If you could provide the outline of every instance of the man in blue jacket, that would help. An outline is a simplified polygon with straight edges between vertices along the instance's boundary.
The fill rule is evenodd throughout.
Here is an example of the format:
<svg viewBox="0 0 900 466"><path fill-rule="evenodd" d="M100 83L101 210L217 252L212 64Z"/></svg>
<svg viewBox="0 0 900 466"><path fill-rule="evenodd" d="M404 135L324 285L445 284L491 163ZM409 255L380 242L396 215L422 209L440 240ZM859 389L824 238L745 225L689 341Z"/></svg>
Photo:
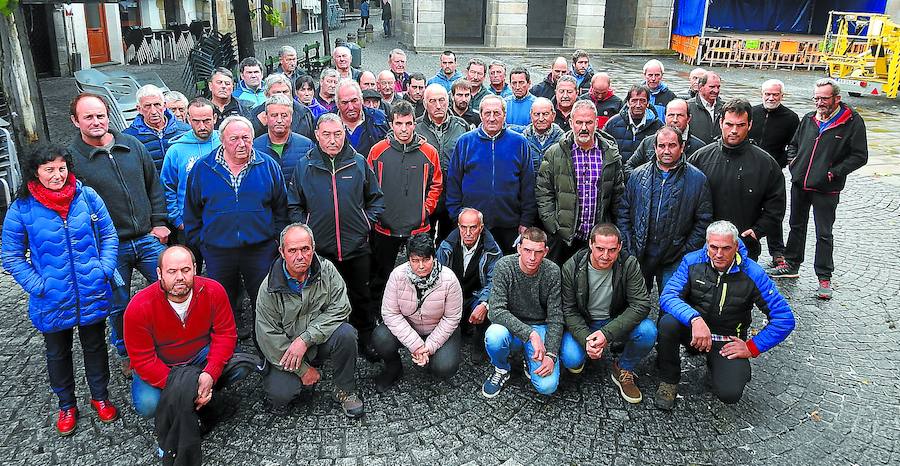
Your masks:
<svg viewBox="0 0 900 466"><path fill-rule="evenodd" d="M283 95L277 94L268 98L265 104L265 116L267 132L254 140L253 147L258 152L269 156L279 162L286 184L290 181L298 161L308 153L314 146L311 139L291 131L293 112L292 99Z"/></svg>
<svg viewBox="0 0 900 466"><path fill-rule="evenodd" d="M549 99L539 97L535 99L530 111L530 123L526 126L510 125L509 129L518 132L524 136L529 143L534 170L536 176L546 152L564 136L565 132L555 123L556 115L553 104Z"/></svg>
<svg viewBox="0 0 900 466"><path fill-rule="evenodd" d="M155 85L149 84L140 88L136 94L138 115L129 127L125 129L123 133L136 137L147 149L151 156L157 171L161 170L164 156L174 139L190 130L190 126L186 123L179 121L170 110L165 107L163 92Z"/></svg>
<svg viewBox="0 0 900 466"><path fill-rule="evenodd" d="M232 96L240 101L248 108L253 108L264 102L266 98L262 84L263 76L262 65L260 61L254 57L247 57L240 62L240 79L232 94Z"/></svg>
<svg viewBox="0 0 900 466"><path fill-rule="evenodd" d="M655 107L650 105L650 91L645 85L635 85L629 90L625 102L626 106L622 108L618 115L614 116L603 126L603 130L615 139L624 164L631 156L646 137L655 133L663 124L657 113Z"/></svg>
<svg viewBox="0 0 900 466"><path fill-rule="evenodd" d="M795 323L792 311L772 281L757 263L747 258L746 251L739 239L738 228L728 221L716 221L707 228L705 248L687 254L663 290L660 300L661 317L658 323L657 351L660 382L655 401L657 408L670 410L674 407L681 370L680 344L705 354L713 393L724 403L733 404L739 401L751 377L750 358L756 357L781 343L793 330ZM754 304L767 316L767 323L756 335L748 338L751 322L751 312Z"/></svg>
<svg viewBox="0 0 900 466"><path fill-rule="evenodd" d="M283 95L292 100L292 116L290 128L295 133L311 138L313 134L314 120L312 112L307 106L293 99L293 88L285 75L278 73L273 73L264 80L263 86L265 90L265 95L267 99L275 95ZM248 119L252 122L255 137L260 136L266 132L265 116L266 104L264 102L251 110Z"/></svg>
<svg viewBox="0 0 900 466"><path fill-rule="evenodd" d="M288 198L289 215L292 221L307 223L318 240L315 251L333 263L346 283L348 295L352 309L349 320L359 333L359 345L363 355L370 360L377 360L377 355L370 345L371 334L375 327L377 304L372 302L369 282L371 269L371 252L369 237L372 227L384 210L383 194L373 171L362 156L347 142L346 129L339 116L327 112L318 119L316 133L317 145L300 159L289 185ZM338 90L340 96L348 88L342 88Z"/></svg>
<svg viewBox="0 0 900 466"><path fill-rule="evenodd" d="M650 91L649 98L649 102L655 109L657 114L663 121L668 103L677 98L676 94L668 88L667 84L663 81L665 69L663 64L658 59L651 59L645 63L643 67L644 84Z"/></svg>
<svg viewBox="0 0 900 466"><path fill-rule="evenodd" d="M214 129L216 122L216 116L213 103L202 97L198 97L188 105L187 114L192 130L175 139L166 154L160 176L165 195L169 222L175 227L176 239L177 244L188 244L184 229L184 204L188 175L197 161L217 149L221 145L218 133ZM199 249L193 249L197 265L198 274L202 271L202 258Z"/></svg>
<svg viewBox="0 0 900 466"><path fill-rule="evenodd" d="M365 159L375 144L384 139L389 131L387 117L381 110L368 108L363 105L362 90L357 82L349 80L345 80L338 83L337 96L338 114L345 128L347 139L352 147Z"/></svg>
<svg viewBox="0 0 900 466"><path fill-rule="evenodd" d="M446 199L450 216L455 219L464 207L473 207L483 213L485 224L506 254L513 253L515 239L527 228L535 223L537 212L534 193L535 176L528 142L523 136L505 127L505 101L495 94L484 97L480 111L482 122L480 127L461 136L451 159L446 187L447 194Z"/></svg>
<svg viewBox="0 0 900 466"><path fill-rule="evenodd" d="M428 87L432 84L440 84L447 90L448 94L451 92L451 87L454 82L462 77L460 73L457 70L457 60L454 52L447 50L440 55L440 60L441 68L436 75L427 82Z"/></svg>
<svg viewBox="0 0 900 466"><path fill-rule="evenodd" d="M208 276L225 286L238 328L238 336L242 339L248 338L252 332L257 294L260 286L277 254L277 235L287 224L286 190L280 166L270 157L253 150L252 124L245 117L233 116L227 118L220 126L221 147L196 162L188 177L188 188L185 199L184 222L188 244L200 249L208 267ZM250 315L245 315L238 300L242 280L251 302Z"/></svg>
<svg viewBox="0 0 900 466"><path fill-rule="evenodd" d="M512 91L512 95L505 97L507 108L506 119L506 123L510 125L528 125L530 121L530 116L531 108L535 101L536 97L529 92L531 81L530 73L523 67L515 67L510 73L510 84Z"/></svg>

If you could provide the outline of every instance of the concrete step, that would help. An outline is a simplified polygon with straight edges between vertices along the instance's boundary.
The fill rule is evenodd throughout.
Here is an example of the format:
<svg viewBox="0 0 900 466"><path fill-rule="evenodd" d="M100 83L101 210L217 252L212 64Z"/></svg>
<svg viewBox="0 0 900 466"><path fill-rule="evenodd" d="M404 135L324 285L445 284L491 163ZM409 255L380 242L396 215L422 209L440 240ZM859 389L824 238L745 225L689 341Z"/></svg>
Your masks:
<svg viewBox="0 0 900 466"><path fill-rule="evenodd" d="M560 56L569 57L577 48L553 47L529 47L525 49L490 47L465 44L457 46L448 43L444 48L422 47L412 48L416 53L431 54L439 54L444 50L450 49L459 55L514 55L534 57L553 57ZM637 56L666 56L677 55L674 51L667 49L653 49L621 48L609 47L611 48L583 49L592 56L609 56L614 55Z"/></svg>

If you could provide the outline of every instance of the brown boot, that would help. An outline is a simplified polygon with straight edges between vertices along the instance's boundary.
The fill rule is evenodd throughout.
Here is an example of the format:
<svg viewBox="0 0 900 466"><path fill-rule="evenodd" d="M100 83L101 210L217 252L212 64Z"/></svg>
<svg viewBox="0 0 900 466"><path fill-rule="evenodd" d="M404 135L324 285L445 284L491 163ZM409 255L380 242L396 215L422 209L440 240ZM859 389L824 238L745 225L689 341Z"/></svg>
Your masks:
<svg viewBox="0 0 900 466"><path fill-rule="evenodd" d="M621 395L627 402L635 404L642 402L642 394L634 382L635 376L633 372L621 369L615 361L612 367L611 379L618 387Z"/></svg>

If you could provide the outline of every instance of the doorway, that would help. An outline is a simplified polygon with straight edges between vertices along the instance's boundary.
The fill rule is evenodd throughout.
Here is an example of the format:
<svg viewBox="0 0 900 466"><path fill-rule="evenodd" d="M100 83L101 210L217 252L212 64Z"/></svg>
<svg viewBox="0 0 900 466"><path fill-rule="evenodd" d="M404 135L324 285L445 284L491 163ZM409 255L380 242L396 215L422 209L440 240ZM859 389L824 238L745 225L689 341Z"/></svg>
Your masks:
<svg viewBox="0 0 900 466"><path fill-rule="evenodd" d="M90 62L91 64L106 63L110 61L110 53L107 30L107 24L105 14L105 4L97 4L85 3L84 7Z"/></svg>
<svg viewBox="0 0 900 466"><path fill-rule="evenodd" d="M639 0L625 0L617 2L613 8L609 8L612 4L608 3L605 13L604 28L604 47L632 47L636 20L637 4Z"/></svg>
<svg viewBox="0 0 900 466"><path fill-rule="evenodd" d="M486 6L487 0L445 0L444 4L445 38L445 43L479 45L484 45L484 32L486 20Z"/></svg>
<svg viewBox="0 0 900 466"><path fill-rule="evenodd" d="M528 2L527 21L527 46L549 46L558 47L563 45L563 35L566 23L567 0L545 0Z"/></svg>
<svg viewBox="0 0 900 466"><path fill-rule="evenodd" d="M32 57L36 72L39 77L57 76L61 75L58 62L56 37L52 19L53 5L39 5L30 4L22 6L32 52Z"/></svg>

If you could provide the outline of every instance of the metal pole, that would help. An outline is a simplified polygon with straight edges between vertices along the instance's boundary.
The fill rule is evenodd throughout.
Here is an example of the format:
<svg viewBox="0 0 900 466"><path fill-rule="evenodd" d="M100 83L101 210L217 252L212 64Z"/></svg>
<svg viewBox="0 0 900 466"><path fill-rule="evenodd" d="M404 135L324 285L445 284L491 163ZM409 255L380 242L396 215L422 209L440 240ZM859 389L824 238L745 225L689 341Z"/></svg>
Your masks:
<svg viewBox="0 0 900 466"><path fill-rule="evenodd" d="M324 46L324 56L330 55L330 51L331 49L329 33L328 10L328 0L320 0L321 18L322 30Z"/></svg>

